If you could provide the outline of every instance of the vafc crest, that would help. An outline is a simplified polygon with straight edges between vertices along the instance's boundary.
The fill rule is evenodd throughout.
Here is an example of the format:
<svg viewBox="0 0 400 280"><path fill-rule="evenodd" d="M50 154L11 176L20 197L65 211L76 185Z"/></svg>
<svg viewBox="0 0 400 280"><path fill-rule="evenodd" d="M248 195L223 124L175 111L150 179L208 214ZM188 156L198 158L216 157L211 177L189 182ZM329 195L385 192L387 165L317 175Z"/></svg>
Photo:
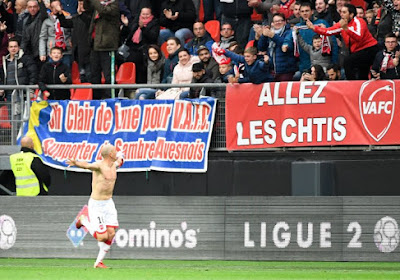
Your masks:
<svg viewBox="0 0 400 280"><path fill-rule="evenodd" d="M378 142L382 139L389 129L393 119L395 108L395 83L390 80L379 80L377 81L367 81L362 84L359 95L359 106L361 119L365 129L374 140Z"/></svg>

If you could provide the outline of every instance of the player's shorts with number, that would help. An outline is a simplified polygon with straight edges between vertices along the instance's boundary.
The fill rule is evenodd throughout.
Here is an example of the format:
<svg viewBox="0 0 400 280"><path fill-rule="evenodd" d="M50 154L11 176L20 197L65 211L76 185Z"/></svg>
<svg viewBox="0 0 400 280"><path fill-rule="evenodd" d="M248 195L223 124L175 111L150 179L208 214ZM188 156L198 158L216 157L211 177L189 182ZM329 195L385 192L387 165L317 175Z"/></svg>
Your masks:
<svg viewBox="0 0 400 280"><path fill-rule="evenodd" d="M117 217L117 211L114 203L112 198L105 200L95 200L90 197L88 204L88 208L89 218L94 230L99 233L105 233L107 227L112 227L117 228L119 225Z"/></svg>

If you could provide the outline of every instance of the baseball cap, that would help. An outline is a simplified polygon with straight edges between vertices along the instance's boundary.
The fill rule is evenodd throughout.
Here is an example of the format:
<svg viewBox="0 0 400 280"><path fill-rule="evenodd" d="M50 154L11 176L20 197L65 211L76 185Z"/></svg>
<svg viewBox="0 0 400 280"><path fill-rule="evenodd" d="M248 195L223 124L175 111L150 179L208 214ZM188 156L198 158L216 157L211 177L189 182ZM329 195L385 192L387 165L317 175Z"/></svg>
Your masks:
<svg viewBox="0 0 400 280"><path fill-rule="evenodd" d="M199 52L206 49L208 52L209 50L206 46L202 45L201 44L197 50L197 54L199 54Z"/></svg>

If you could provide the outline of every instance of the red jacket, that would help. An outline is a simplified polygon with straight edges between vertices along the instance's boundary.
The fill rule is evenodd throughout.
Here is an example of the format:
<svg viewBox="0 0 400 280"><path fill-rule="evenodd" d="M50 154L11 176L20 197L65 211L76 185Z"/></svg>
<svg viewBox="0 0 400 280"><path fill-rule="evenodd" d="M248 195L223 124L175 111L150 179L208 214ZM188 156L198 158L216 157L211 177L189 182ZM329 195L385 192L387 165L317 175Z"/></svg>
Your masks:
<svg viewBox="0 0 400 280"><path fill-rule="evenodd" d="M316 25L314 31L319 34L330 36L340 33L342 36L346 45L350 48L351 54L359 51L373 46L377 44L376 39L372 36L367 27L365 20L355 17L348 23L348 29L346 30L342 29L339 22L335 24L329 28L324 28Z"/></svg>

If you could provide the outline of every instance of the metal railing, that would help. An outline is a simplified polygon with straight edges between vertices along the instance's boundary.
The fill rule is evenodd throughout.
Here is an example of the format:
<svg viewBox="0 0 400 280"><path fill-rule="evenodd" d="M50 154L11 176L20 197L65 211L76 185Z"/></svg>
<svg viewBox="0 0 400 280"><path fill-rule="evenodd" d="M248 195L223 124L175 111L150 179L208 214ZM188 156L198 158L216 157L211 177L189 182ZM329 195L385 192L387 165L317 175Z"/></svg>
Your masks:
<svg viewBox="0 0 400 280"><path fill-rule="evenodd" d="M30 108L30 103L29 92L38 88L36 85L18 86L9 86L1 85L0 89L7 90L13 90L11 103L4 103L11 111L9 120L4 120L0 115L0 145L16 145L16 140L22 123L29 120ZM70 85L49 85L48 88L53 89L74 89L81 88L104 89L115 89L118 98L126 98L123 93L127 90L135 90L141 88L155 88L163 89L175 87L193 87L194 84L121 84L116 85L82 84L74 84ZM391 145L379 146L365 145L363 146L321 146L315 147L311 146L297 147L286 147L262 149L262 151L268 151L272 152L279 151L318 151L341 150L367 151L376 150L400 150L400 145ZM210 149L216 151L226 151L225 121L225 98L218 98L217 108ZM195 86L199 87L219 89L225 89L228 84L222 83L208 84L195 84ZM3 128L3 124L10 121L12 128ZM251 150L255 152L260 150Z"/></svg>

